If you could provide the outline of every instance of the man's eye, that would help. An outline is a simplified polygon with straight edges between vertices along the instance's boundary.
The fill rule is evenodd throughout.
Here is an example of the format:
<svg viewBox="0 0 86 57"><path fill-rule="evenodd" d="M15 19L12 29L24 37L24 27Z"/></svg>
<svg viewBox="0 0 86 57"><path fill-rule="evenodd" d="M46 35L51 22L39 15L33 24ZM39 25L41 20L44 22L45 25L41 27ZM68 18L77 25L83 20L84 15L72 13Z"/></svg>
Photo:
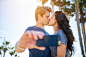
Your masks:
<svg viewBox="0 0 86 57"><path fill-rule="evenodd" d="M48 15L47 18L49 17Z"/></svg>

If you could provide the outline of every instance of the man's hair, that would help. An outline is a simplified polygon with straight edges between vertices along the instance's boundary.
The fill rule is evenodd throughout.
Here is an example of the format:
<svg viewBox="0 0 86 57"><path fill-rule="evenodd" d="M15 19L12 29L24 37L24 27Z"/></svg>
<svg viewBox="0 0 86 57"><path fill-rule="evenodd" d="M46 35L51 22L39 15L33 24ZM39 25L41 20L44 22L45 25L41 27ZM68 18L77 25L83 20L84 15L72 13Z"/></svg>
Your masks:
<svg viewBox="0 0 86 57"><path fill-rule="evenodd" d="M44 15L46 11L52 12L50 11L52 11L50 7L46 6L37 6L36 10L35 11L35 17L37 22L38 19L38 15L39 13L42 17Z"/></svg>

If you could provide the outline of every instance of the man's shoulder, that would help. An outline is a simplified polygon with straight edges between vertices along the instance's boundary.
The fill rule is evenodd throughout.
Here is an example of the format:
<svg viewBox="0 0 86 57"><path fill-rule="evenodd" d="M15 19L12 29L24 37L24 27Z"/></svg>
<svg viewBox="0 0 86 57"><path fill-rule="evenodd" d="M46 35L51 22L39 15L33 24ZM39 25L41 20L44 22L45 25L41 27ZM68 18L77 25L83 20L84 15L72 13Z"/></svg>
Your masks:
<svg viewBox="0 0 86 57"><path fill-rule="evenodd" d="M34 26L31 26L27 27L25 31L30 30L34 30Z"/></svg>
<svg viewBox="0 0 86 57"><path fill-rule="evenodd" d="M29 26L31 27L28 27L25 31L29 30L40 31L44 31L44 30L38 27L34 26Z"/></svg>
<svg viewBox="0 0 86 57"><path fill-rule="evenodd" d="M33 27L35 26L31 26L26 28L29 30L35 28Z"/></svg>
<svg viewBox="0 0 86 57"><path fill-rule="evenodd" d="M45 30L35 26L32 26L28 27L25 31L29 30L40 31L44 32L45 34L49 35L49 33L45 31Z"/></svg>

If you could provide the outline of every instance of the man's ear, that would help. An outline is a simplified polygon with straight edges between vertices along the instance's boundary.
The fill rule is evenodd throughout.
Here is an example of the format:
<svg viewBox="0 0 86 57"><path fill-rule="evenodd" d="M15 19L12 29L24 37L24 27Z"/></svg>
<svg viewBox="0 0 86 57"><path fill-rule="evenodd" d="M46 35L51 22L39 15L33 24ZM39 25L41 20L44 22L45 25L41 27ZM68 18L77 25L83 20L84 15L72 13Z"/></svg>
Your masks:
<svg viewBox="0 0 86 57"><path fill-rule="evenodd" d="M38 19L42 18L41 17L40 13L39 15L38 13Z"/></svg>

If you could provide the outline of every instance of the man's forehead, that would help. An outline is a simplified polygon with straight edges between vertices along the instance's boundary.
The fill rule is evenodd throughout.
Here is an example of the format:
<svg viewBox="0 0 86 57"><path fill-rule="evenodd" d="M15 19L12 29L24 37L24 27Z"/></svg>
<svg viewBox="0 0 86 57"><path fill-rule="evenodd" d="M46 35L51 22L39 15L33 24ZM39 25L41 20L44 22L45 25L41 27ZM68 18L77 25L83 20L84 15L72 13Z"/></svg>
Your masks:
<svg viewBox="0 0 86 57"><path fill-rule="evenodd" d="M45 14L49 15L51 13L48 11L46 11Z"/></svg>

